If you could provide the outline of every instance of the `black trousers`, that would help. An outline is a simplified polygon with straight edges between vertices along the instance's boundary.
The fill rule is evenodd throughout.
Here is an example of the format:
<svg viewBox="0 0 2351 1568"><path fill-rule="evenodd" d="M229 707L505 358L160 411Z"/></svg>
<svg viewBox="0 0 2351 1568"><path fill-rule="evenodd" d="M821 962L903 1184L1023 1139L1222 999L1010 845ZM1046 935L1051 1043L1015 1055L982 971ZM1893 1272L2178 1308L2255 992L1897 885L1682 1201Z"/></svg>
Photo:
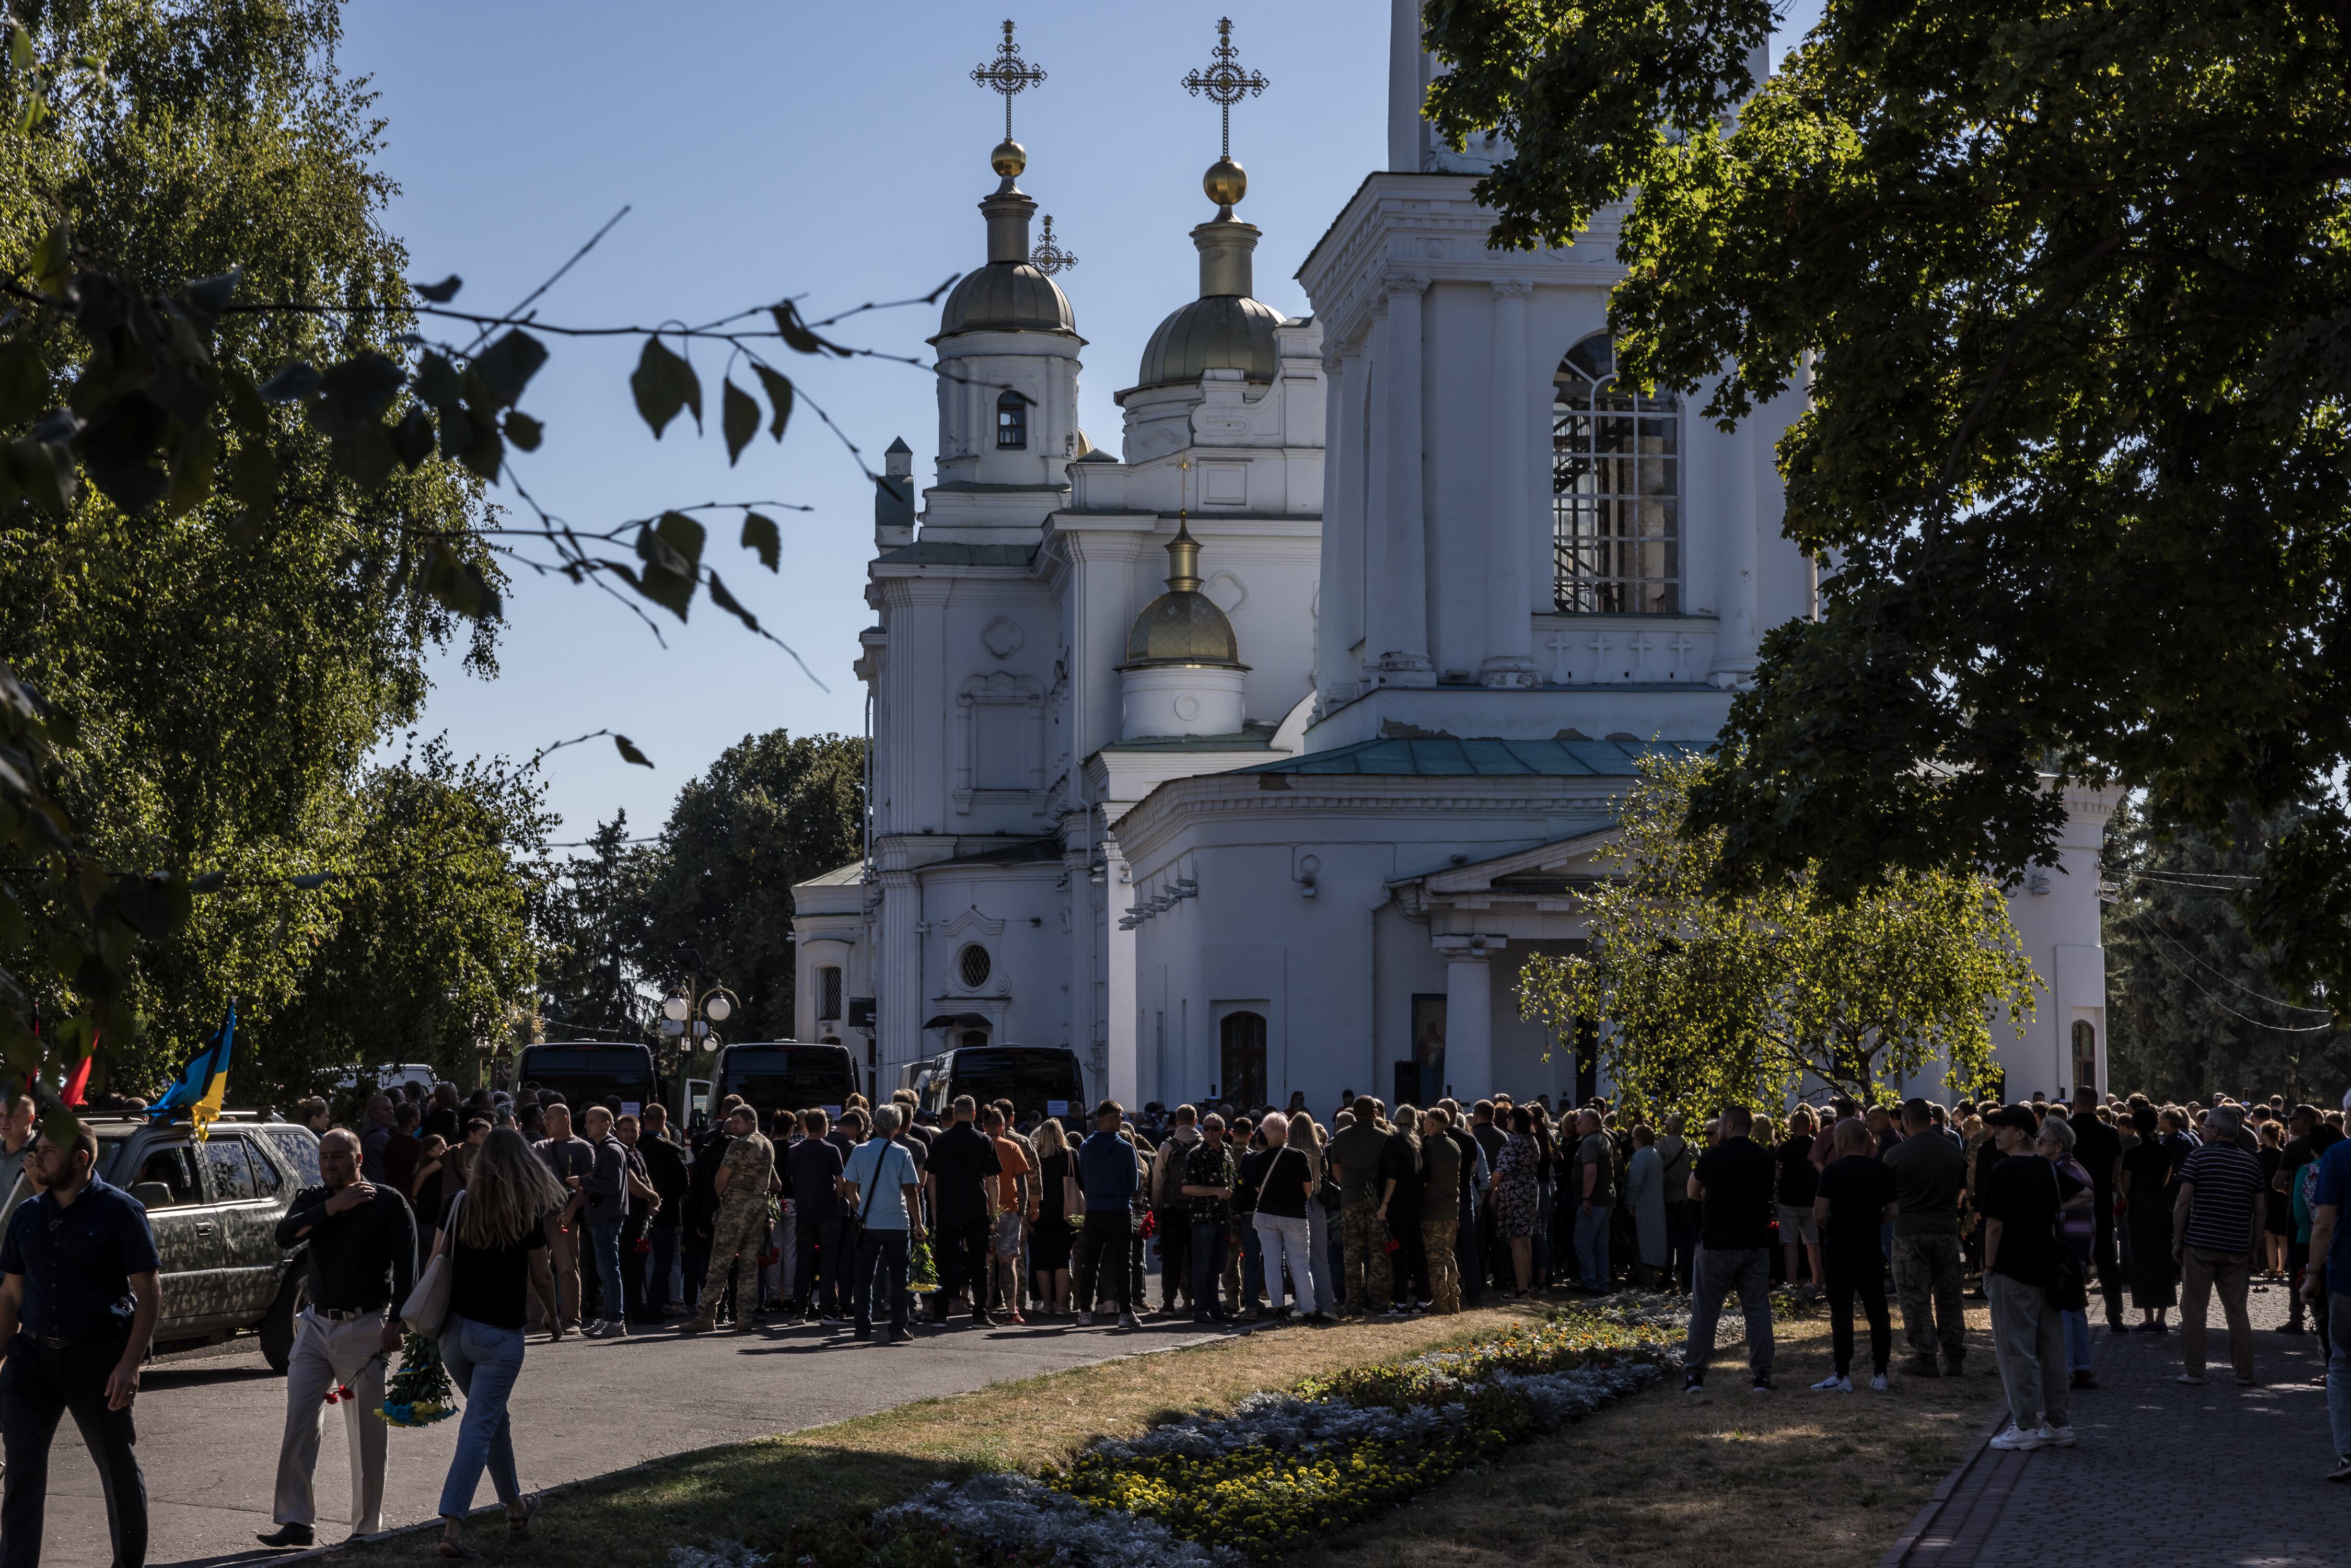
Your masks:
<svg viewBox="0 0 2351 1568"><path fill-rule="evenodd" d="M2110 1199L2097 1203L2094 1249L2095 1267L2105 1302L2107 1323L2112 1330L2121 1331L2125 1324L2125 1296L2126 1278L2120 1267L2115 1218ZM2298 1292L2291 1304L2298 1316L2301 1303Z"/></svg>
<svg viewBox="0 0 2351 1568"><path fill-rule="evenodd" d="M912 1295L908 1289L911 1234L908 1230L861 1228L857 1245L858 1260L850 1291L854 1327L859 1333L869 1333L875 1317L885 1313L892 1337L908 1336ZM878 1304L873 1298L877 1289L887 1300Z"/></svg>
<svg viewBox="0 0 2351 1568"><path fill-rule="evenodd" d="M984 1219L976 1222L940 1225L935 1251L939 1269L941 1288L935 1297L935 1314L944 1320L958 1288L967 1288L975 1319L987 1314L992 1280L989 1258L992 1226Z"/></svg>
<svg viewBox="0 0 2351 1568"><path fill-rule="evenodd" d="M1189 1262L1192 1220L1188 1207L1165 1207L1156 1211L1155 1235L1160 1263L1160 1297L1163 1309L1173 1312L1181 1295L1195 1294Z"/></svg>
<svg viewBox="0 0 2351 1568"><path fill-rule="evenodd" d="M1098 1297L1098 1287L1105 1263L1110 1270L1111 1293L1118 1312L1124 1315L1132 1311L1131 1281L1133 1248L1133 1226L1128 1210L1123 1207L1113 1210L1087 1210L1077 1245L1077 1263L1074 1288L1078 1310L1090 1312Z"/></svg>
<svg viewBox="0 0 2351 1568"><path fill-rule="evenodd" d="M1426 1253L1420 1225L1420 1215L1417 1210L1405 1216L1391 1212L1387 1228L1399 1245L1390 1258L1394 1302L1410 1306L1430 1298Z"/></svg>
<svg viewBox="0 0 2351 1568"><path fill-rule="evenodd" d="M1842 1376L1851 1373L1855 1346L1854 1300L1859 1294L1869 1321L1874 1372L1885 1372L1892 1352L1892 1330L1885 1288L1886 1261L1876 1236L1859 1237L1823 1237L1823 1256L1832 1326L1835 1372Z"/></svg>
<svg viewBox="0 0 2351 1568"><path fill-rule="evenodd" d="M793 1312L803 1315L813 1303L820 1314L841 1316L844 1281L848 1271L843 1254L843 1220L839 1218L817 1220L801 1218L796 1226Z"/></svg>
<svg viewBox="0 0 2351 1568"><path fill-rule="evenodd" d="M61 1416L69 1410L100 1473L116 1568L141 1568L147 1559L149 1499L136 1455L132 1409L108 1410L105 1383L121 1356L126 1338L116 1337L65 1350L47 1349L20 1333L12 1341L0 1376L0 1454L6 1465L4 1490L0 1490L0 1568L36 1568L40 1562L50 1448Z"/></svg>

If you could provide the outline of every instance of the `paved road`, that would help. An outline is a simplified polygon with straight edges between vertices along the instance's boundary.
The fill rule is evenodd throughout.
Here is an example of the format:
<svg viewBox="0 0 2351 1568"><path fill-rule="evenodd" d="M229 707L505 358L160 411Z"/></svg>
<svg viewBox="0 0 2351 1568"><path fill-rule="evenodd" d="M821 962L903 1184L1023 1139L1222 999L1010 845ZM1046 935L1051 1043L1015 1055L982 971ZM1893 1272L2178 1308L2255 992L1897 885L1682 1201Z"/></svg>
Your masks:
<svg viewBox="0 0 2351 1568"><path fill-rule="evenodd" d="M2003 1454L1979 1448L1947 1483L1949 1494L1905 1551L1888 1556L1887 1568L2038 1568L2055 1561L2073 1568L2135 1568L2178 1560L2258 1568L2333 1568L2351 1558L2351 1490L2322 1479L2332 1460L2316 1338L2279 1333L2288 1303L2282 1286L2255 1289L2251 1304L2256 1341L2256 1387L2235 1385L2216 1302L2206 1385L2181 1386L2179 1335L2096 1333L2094 1349L2101 1389L2073 1396L2077 1448Z"/></svg>
<svg viewBox="0 0 2351 1568"><path fill-rule="evenodd" d="M1026 1328L915 1330L923 1343L899 1350L853 1345L844 1334L807 1326L688 1339L660 1332L614 1342L531 1340L514 1404L519 1470L526 1489L569 1481L681 1451L831 1423L919 1397L964 1392L992 1383L1190 1343L1213 1332L1149 1317L1138 1333L1034 1324ZM246 1338L210 1354L160 1363L147 1372L137 1407L141 1455L152 1499L152 1565L257 1562L278 1555L256 1545L254 1533L268 1529L285 1387ZM44 1562L50 1568L103 1568L110 1562L98 1474L68 1420L53 1451ZM394 1527L433 1516L458 1423L391 1434L384 1522ZM331 1412L318 1469L322 1544L341 1539L348 1497L348 1461L340 1413ZM586 1424L562 1418L586 1396L608 1417Z"/></svg>

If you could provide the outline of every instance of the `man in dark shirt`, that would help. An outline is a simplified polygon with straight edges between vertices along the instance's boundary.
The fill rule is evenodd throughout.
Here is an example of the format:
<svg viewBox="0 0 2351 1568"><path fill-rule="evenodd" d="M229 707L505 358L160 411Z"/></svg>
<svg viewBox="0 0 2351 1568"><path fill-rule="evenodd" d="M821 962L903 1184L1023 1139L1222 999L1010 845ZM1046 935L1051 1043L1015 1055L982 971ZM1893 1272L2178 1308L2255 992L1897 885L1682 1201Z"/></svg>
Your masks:
<svg viewBox="0 0 2351 1568"><path fill-rule="evenodd" d="M1963 1148L1932 1133L1932 1109L1925 1100L1911 1099L1903 1107L1906 1137L1883 1156L1893 1179L1898 1207L1894 1228L1892 1266L1912 1358L1908 1368L1914 1376L1961 1375L1966 1354L1962 1251L1957 1204L1964 1184L1967 1162Z"/></svg>
<svg viewBox="0 0 2351 1568"><path fill-rule="evenodd" d="M1348 1111L1351 1121L1337 1129L1326 1153L1342 1186L1343 1279L1343 1316L1367 1316L1384 1312L1391 1295L1392 1273L1385 1247L1385 1229L1379 1212L1384 1185L1382 1167L1387 1136L1380 1124L1381 1103L1368 1095L1356 1098Z"/></svg>
<svg viewBox="0 0 2351 1568"><path fill-rule="evenodd" d="M2100 1120L2095 1090L2077 1087L2068 1124L2074 1133L2075 1158L2092 1176L2095 1222L2093 1259L2110 1332L2124 1331L2124 1277L2121 1273L2115 1224L2115 1194L2123 1148L2120 1135L2109 1123Z"/></svg>
<svg viewBox="0 0 2351 1568"><path fill-rule="evenodd" d="M1812 1212L1822 1239L1833 1334L1834 1366L1829 1377L1813 1385L1814 1391L1851 1394L1855 1342L1852 1302L1858 1292L1869 1317L1873 1358L1872 1390L1885 1392L1893 1340L1884 1286L1886 1261L1881 1248L1881 1228L1891 1223L1897 1208L1894 1175L1876 1152L1883 1141L1862 1122L1851 1119L1837 1124L1833 1140L1834 1157L1819 1174Z"/></svg>
<svg viewBox="0 0 2351 1568"><path fill-rule="evenodd" d="M1688 1183L1689 1197L1702 1204L1692 1314L1685 1353L1685 1393L1701 1393L1723 1301L1734 1289L1739 1294L1746 1327L1752 1392L1771 1393L1774 1349L1770 1308L1770 1249L1774 1171L1772 1155L1751 1139L1752 1113L1746 1106L1732 1105L1721 1111L1721 1140L1699 1155Z"/></svg>
<svg viewBox="0 0 2351 1568"><path fill-rule="evenodd" d="M1393 1300L1386 1309L1390 1315L1403 1315L1426 1296L1426 1268L1420 1225L1424 1191L1416 1108L1399 1105L1395 1124L1390 1129L1380 1168L1383 1197L1378 1215L1397 1244L1391 1261Z"/></svg>
<svg viewBox="0 0 2351 1568"><path fill-rule="evenodd" d="M953 1124L935 1138L929 1154L925 1181L939 1237L936 1252L941 1288L934 1297L934 1322L945 1322L959 1289L968 1289L974 1325L996 1326L988 1309L990 1272L987 1263L992 1218L987 1180L999 1174L1000 1163L992 1142L973 1124L977 1103L966 1094L953 1101Z"/></svg>
<svg viewBox="0 0 2351 1568"><path fill-rule="evenodd" d="M671 1134L665 1109L657 1103L646 1106L638 1149L654 1189L656 1202L646 1229L652 1253L646 1277L643 1313L647 1323L659 1323L671 1316L675 1299L672 1293L672 1275L684 1229L684 1219L692 1176L687 1154Z"/></svg>
<svg viewBox="0 0 2351 1568"><path fill-rule="evenodd" d="M78 1122L72 1138L62 1144L44 1134L36 1140L23 1169L38 1195L19 1205L9 1218L0 1252L0 1451L5 1451L5 1500L0 1500L0 1562L11 1568L35 1568L40 1558L50 1448L60 1416L70 1409L101 1473L112 1549L117 1563L144 1563L148 1531L146 1491L136 1457L132 1410L141 1368L160 1315L159 1253L142 1205L97 1176L98 1138Z"/></svg>
<svg viewBox="0 0 2351 1568"><path fill-rule="evenodd" d="M386 1357L402 1345L402 1331L397 1313L414 1284L418 1227L407 1202L392 1187L373 1186L361 1178L359 1140L337 1128L319 1139L319 1162L323 1185L300 1191L277 1224L276 1239L281 1249L305 1245L308 1300L298 1318L287 1377L287 1411L277 1475L273 1531L257 1538L274 1548L313 1544L316 1513L313 1480L329 1390L348 1384L353 1394L343 1405L355 1511L350 1529L357 1538L380 1533L388 1427L374 1415L382 1404Z"/></svg>
<svg viewBox="0 0 2351 1568"><path fill-rule="evenodd" d="M792 1197L795 1214L794 1298L788 1316L798 1320L839 1321L847 1310L843 1292L849 1275L843 1257L843 1221L839 1191L846 1159L829 1137L829 1115L821 1107L803 1111L800 1120L806 1135L789 1148L785 1157L787 1188Z"/></svg>
<svg viewBox="0 0 2351 1568"><path fill-rule="evenodd" d="M1237 1304L1220 1301L1218 1289L1230 1243L1231 1201L1238 1176L1230 1148L1225 1142L1223 1116L1212 1112L1198 1120L1198 1140L1188 1145L1178 1190L1189 1206L1191 1233L1188 1250L1194 1322L1201 1324L1233 1321Z"/></svg>
<svg viewBox="0 0 2351 1568"><path fill-rule="evenodd" d="M2030 1105L2011 1104L1983 1117L2003 1155L1992 1170L1983 1193L1985 1286L1991 1311L1995 1353L2008 1398L2012 1427L1992 1438L1991 1446L2005 1451L2074 1445L2069 1416L2069 1368L2062 1312L2052 1296L2059 1260L2058 1217L2062 1207L2075 1197L2090 1202L2089 1190L2032 1151L2041 1125Z"/></svg>
<svg viewBox="0 0 2351 1568"><path fill-rule="evenodd" d="M1489 1272L1497 1288L1508 1290L1515 1284L1507 1246L1501 1244L1496 1231L1496 1210L1490 1197L1478 1209L1475 1227L1479 1266L1475 1288L1469 1292L1473 1299L1481 1296ZM1482 1154L1489 1182L1508 1134L1493 1122L1495 1106L1491 1100L1479 1100L1471 1107L1469 1134Z"/></svg>

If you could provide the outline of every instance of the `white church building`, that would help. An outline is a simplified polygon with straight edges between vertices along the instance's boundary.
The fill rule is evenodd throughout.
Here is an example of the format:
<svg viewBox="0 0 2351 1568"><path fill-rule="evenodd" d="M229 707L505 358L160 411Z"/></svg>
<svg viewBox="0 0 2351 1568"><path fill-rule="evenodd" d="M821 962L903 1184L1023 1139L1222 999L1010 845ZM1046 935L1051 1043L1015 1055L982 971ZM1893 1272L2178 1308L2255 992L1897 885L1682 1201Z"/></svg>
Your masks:
<svg viewBox="0 0 2351 1568"><path fill-rule="evenodd" d="M956 1044L1067 1045L1087 1068L1089 1091L1135 1104L1218 1097L1328 1108L1345 1089L1396 1099L1608 1092L1604 1072L1518 1015L1516 973L1529 954L1571 952L1584 936L1578 896L1645 750L1711 742L1768 627L1813 610L1814 567L1782 534L1773 446L1801 392L1723 434L1681 402L1618 383L1605 324L1618 214L1604 211L1573 250L1498 252L1471 189L1489 162L1447 151L1418 112L1433 62L1419 50L1417 0L1393 0L1388 147L1299 271L1314 314L1292 320L1250 298L1257 228L1233 215L1246 182L1228 159L1208 171L1197 296L1165 317L1125 383L1119 440L1098 447L1075 423L1083 339L1069 298L1034 266L1019 147L996 149L997 189L982 201L987 258L946 298L938 331L937 480L913 505L913 452L891 448L866 594L877 617L855 669L871 692L871 858L796 887L800 1039L849 1042L885 1093L904 1064ZM2045 991L2023 1040L1999 1033L2010 1094L2105 1081L2105 975L2096 886L2107 796L2071 789L2060 873L2032 877L2011 910Z"/></svg>

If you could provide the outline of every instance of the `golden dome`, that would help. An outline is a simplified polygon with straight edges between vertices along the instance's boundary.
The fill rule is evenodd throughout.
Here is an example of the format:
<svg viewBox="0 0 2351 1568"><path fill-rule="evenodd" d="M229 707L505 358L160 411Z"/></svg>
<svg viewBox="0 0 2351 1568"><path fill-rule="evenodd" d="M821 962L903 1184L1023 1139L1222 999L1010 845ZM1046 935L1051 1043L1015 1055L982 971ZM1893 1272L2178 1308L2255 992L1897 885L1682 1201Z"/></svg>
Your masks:
<svg viewBox="0 0 2351 1568"><path fill-rule="evenodd" d="M1175 311L1161 323L1146 345L1138 373L1138 386L1194 382L1208 369L1239 369L1248 382L1270 382L1277 377L1279 362L1274 330L1283 319L1275 309L1248 297L1220 295L1196 299Z"/></svg>
<svg viewBox="0 0 2351 1568"><path fill-rule="evenodd" d="M1069 300L1058 285L1026 262L993 262L965 276L950 293L943 309L939 335L982 330L1033 330L1074 333L1074 316Z"/></svg>
<svg viewBox="0 0 2351 1568"><path fill-rule="evenodd" d="M1026 169L1026 150L1019 143L1008 138L991 152L991 168L1000 176L1008 180L1016 178Z"/></svg>
<svg viewBox="0 0 2351 1568"><path fill-rule="evenodd" d="M1228 618L1214 602L1198 591L1197 559L1200 548L1180 519L1178 533L1166 547L1171 565L1167 591L1147 604L1131 629L1122 669L1174 665L1205 665L1246 670L1238 661L1237 639Z"/></svg>
<svg viewBox="0 0 2351 1568"><path fill-rule="evenodd" d="M1230 217L1230 208L1244 198L1247 189L1246 172L1228 155L1222 157L1205 172L1203 183L1204 190L1209 200L1220 205L1220 216Z"/></svg>

